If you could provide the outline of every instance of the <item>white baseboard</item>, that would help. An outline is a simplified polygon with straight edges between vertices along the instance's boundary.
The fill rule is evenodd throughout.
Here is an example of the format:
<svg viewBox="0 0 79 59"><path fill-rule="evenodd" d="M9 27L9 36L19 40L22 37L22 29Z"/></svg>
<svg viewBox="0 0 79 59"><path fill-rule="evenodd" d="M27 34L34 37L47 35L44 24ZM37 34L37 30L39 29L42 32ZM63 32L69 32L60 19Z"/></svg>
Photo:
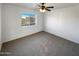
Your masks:
<svg viewBox="0 0 79 59"><path fill-rule="evenodd" d="M37 33L42 31L36 31L38 32L33 32L27 35L23 35L23 36L12 39L2 42L2 44L10 41L18 39L24 37Z"/></svg>
<svg viewBox="0 0 79 59"><path fill-rule="evenodd" d="M51 33L52 32L46 31L44 32L46 32L57 36L67 40L73 42L77 44L79 44L79 42L72 40L69 39L60 35Z"/></svg>

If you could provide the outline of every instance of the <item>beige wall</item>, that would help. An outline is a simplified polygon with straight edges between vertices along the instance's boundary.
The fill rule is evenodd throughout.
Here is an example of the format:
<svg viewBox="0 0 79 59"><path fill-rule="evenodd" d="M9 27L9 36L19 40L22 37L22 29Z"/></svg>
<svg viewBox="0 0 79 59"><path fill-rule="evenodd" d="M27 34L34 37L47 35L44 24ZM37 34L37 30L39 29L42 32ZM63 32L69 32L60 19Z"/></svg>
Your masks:
<svg viewBox="0 0 79 59"><path fill-rule="evenodd" d="M74 6L63 8L62 9L52 10L52 12L49 12L45 14L45 31L49 32L50 33L54 34L67 39L74 42L79 44L79 4L78 6Z"/></svg>
<svg viewBox="0 0 79 59"><path fill-rule="evenodd" d="M0 5L0 51L1 49L1 3Z"/></svg>
<svg viewBox="0 0 79 59"><path fill-rule="evenodd" d="M43 30L42 25L42 14L38 12L35 10L29 9L25 7L11 4L3 4L2 17L3 21L2 19L2 42L6 42L12 40L22 37L35 33ZM24 12L31 12L29 13L33 12L36 13L36 14L37 18L36 16L37 24L36 25L28 26L21 26L21 14Z"/></svg>

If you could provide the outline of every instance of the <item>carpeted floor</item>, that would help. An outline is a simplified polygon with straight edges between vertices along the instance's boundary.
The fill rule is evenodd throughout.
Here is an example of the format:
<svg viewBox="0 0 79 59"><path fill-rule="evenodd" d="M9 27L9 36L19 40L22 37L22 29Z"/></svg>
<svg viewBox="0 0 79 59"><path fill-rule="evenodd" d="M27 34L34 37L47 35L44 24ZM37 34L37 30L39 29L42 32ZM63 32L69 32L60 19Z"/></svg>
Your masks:
<svg viewBox="0 0 79 59"><path fill-rule="evenodd" d="M2 49L3 54L0 55L5 55L9 56L7 55L18 56L79 56L79 44L74 43L59 37L48 33L46 32L41 32L34 34L26 37L11 41L8 42L3 44Z"/></svg>

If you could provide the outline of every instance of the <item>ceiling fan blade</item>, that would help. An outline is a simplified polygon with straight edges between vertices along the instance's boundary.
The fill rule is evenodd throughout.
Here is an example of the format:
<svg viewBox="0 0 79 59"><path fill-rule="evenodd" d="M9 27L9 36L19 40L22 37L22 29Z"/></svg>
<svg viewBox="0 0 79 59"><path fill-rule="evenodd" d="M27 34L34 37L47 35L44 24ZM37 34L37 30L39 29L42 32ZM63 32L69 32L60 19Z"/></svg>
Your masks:
<svg viewBox="0 0 79 59"><path fill-rule="evenodd" d="M47 11L51 11L51 10L46 8Z"/></svg>
<svg viewBox="0 0 79 59"><path fill-rule="evenodd" d="M46 3L41 3L43 5Z"/></svg>
<svg viewBox="0 0 79 59"><path fill-rule="evenodd" d="M55 8L52 6L48 6L50 7L46 7L49 8Z"/></svg>

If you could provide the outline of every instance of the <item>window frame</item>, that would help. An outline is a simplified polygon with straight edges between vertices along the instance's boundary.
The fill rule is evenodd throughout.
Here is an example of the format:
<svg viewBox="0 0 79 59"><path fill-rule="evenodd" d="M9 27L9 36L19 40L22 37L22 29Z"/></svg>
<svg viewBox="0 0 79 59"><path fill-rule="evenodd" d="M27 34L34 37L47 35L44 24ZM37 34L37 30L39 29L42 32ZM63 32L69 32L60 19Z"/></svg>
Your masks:
<svg viewBox="0 0 79 59"><path fill-rule="evenodd" d="M22 13L21 18L21 26L35 26L37 23L37 15L34 13ZM29 24L25 25L27 24L23 25L22 22L22 20L23 14L27 14L34 15L35 20L34 21L35 24L33 25ZM31 17L30 15L29 17Z"/></svg>

